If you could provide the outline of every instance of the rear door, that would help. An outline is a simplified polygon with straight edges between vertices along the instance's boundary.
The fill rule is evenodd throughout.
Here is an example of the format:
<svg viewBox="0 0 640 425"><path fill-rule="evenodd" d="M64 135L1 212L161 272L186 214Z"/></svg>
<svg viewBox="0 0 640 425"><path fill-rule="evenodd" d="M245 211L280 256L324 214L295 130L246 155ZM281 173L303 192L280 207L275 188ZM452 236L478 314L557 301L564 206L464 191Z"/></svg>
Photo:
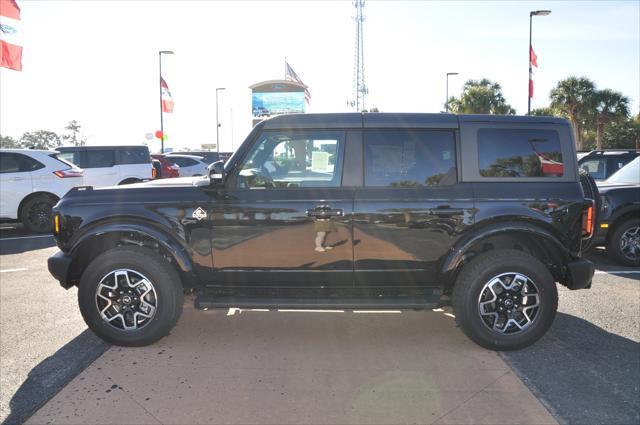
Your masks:
<svg viewBox="0 0 640 425"><path fill-rule="evenodd" d="M13 219L17 218L19 204L26 196L32 192L32 180L31 171L37 168L39 163L41 169L43 165L36 161L22 154L10 152L0 152L0 217Z"/></svg>
<svg viewBox="0 0 640 425"><path fill-rule="evenodd" d="M134 147L118 148L116 152L117 166L120 182L127 180L135 179L140 180L152 178L152 166L148 149L143 146L138 147Z"/></svg>
<svg viewBox="0 0 640 425"><path fill-rule="evenodd" d="M466 227L472 223L473 213L473 199L471 185L458 183L456 141L457 133L452 122L451 128L391 128L365 129L363 137L364 187L356 192L354 206L354 260L355 282L358 287L403 287L436 286L439 268L450 249Z"/></svg>
<svg viewBox="0 0 640 425"><path fill-rule="evenodd" d="M211 211L213 258L216 284L230 286L293 287L316 288L340 287L353 288L353 264L351 219L353 204L353 189L341 187L347 131L341 130L269 130L262 133L228 180L226 190L218 195Z"/></svg>
<svg viewBox="0 0 640 425"><path fill-rule="evenodd" d="M113 186L117 185L120 180L120 176L116 164L115 149L86 149L81 152L81 163L80 167L84 169L84 184L95 187Z"/></svg>

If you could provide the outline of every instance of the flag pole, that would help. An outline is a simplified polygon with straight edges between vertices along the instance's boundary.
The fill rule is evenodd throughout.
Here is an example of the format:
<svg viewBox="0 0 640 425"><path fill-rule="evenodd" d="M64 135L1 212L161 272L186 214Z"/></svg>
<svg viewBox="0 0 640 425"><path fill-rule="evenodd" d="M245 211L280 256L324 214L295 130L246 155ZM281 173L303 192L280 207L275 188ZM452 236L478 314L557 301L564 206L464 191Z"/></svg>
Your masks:
<svg viewBox="0 0 640 425"><path fill-rule="evenodd" d="M162 51L159 51L159 77L158 84L159 82L160 108L160 126L161 138L160 136L161 142L161 154L165 153L164 152L164 142L163 119L162 96Z"/></svg>

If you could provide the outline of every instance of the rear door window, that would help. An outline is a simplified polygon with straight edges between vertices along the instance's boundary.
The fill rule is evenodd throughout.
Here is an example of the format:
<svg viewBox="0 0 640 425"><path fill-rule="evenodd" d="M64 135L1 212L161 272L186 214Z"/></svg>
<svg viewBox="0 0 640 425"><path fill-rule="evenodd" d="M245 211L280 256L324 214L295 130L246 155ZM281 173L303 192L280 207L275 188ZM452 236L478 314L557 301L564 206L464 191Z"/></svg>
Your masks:
<svg viewBox="0 0 640 425"><path fill-rule="evenodd" d="M586 171L595 179L606 179L606 160L603 158L595 159L591 159L583 161L580 165L580 168Z"/></svg>
<svg viewBox="0 0 640 425"><path fill-rule="evenodd" d="M15 153L5 152L0 154L0 173L13 173L34 171L46 167L42 163L26 155Z"/></svg>
<svg viewBox="0 0 640 425"><path fill-rule="evenodd" d="M81 167L86 168L100 168L111 167L115 165L115 154L114 150L100 149L90 150L85 151L85 161L86 165L81 165Z"/></svg>
<svg viewBox="0 0 640 425"><path fill-rule="evenodd" d="M150 161L148 152L143 149L137 148L131 149L118 149L118 164L124 165L127 164L142 164L149 163Z"/></svg>
<svg viewBox="0 0 640 425"><path fill-rule="evenodd" d="M427 130L383 130L366 132L364 136L364 158L365 186L372 187L395 187L402 188L450 185L456 182L455 138L453 131Z"/></svg>
<svg viewBox="0 0 640 425"><path fill-rule="evenodd" d="M478 134L478 156L480 175L484 177L561 177L564 173L564 168L558 131L538 129L516 129L496 128L494 129L479 129Z"/></svg>

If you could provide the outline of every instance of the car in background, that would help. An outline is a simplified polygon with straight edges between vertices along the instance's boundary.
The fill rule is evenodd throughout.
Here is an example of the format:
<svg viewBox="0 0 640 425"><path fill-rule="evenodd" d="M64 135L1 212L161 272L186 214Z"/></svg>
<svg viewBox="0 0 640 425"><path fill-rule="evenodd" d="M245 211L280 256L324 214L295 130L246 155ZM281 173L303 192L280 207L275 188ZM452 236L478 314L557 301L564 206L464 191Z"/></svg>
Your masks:
<svg viewBox="0 0 640 425"><path fill-rule="evenodd" d="M202 157L204 163L211 164L220 160L225 161L232 155L232 152L225 152L203 151L185 151L183 152L169 153L168 156L173 155L192 155Z"/></svg>
<svg viewBox="0 0 640 425"><path fill-rule="evenodd" d="M609 256L618 263L629 266L640 266L640 157L637 157L604 182L598 182L598 188L600 195L600 209L597 221L596 229L592 246L605 246Z"/></svg>
<svg viewBox="0 0 640 425"><path fill-rule="evenodd" d="M148 147L141 145L131 146L85 146L63 147L57 148L61 158L78 166L84 170L84 184L89 186L98 187L111 186L141 182L152 178L152 165Z"/></svg>
<svg viewBox="0 0 640 425"><path fill-rule="evenodd" d="M589 172L595 180L605 180L611 176L620 169L640 155L640 150L634 149L627 150L600 150L592 151L580 157L579 153L578 160L579 167Z"/></svg>
<svg viewBox="0 0 640 425"><path fill-rule="evenodd" d="M159 166L156 170L156 174L155 178L174 178L180 176L180 166L169 161L164 155L158 154L152 154L151 156L154 161L158 161Z"/></svg>
<svg viewBox="0 0 640 425"><path fill-rule="evenodd" d="M50 232L52 228L52 207L70 190L74 187L83 185L83 170L60 158L57 151L21 149L1 149L0 154L0 220L7 221L21 221L28 231L38 233Z"/></svg>
<svg viewBox="0 0 640 425"><path fill-rule="evenodd" d="M167 160L180 167L180 174L182 177L199 176L203 176L208 175L208 163L204 162L202 157L200 156L181 154L172 154L164 156Z"/></svg>

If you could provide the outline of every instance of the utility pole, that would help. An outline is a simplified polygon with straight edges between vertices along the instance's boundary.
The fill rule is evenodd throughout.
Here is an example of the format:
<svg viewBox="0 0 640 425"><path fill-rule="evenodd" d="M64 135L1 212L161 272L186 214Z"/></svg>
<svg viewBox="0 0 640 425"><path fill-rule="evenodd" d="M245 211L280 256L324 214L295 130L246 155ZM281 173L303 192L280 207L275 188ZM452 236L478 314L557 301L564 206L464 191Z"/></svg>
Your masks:
<svg viewBox="0 0 640 425"><path fill-rule="evenodd" d="M218 109L219 111L218 102L218 95L219 91L225 90L225 88L217 88L215 89L216 97L216 150L219 155L220 150L219 147L219 129L220 125L219 120L219 116Z"/></svg>
<svg viewBox="0 0 640 425"><path fill-rule="evenodd" d="M355 99L350 104L355 107L358 112L362 111L365 107L366 95L369 93L365 83L364 64L363 33L363 22L365 18L363 14L363 9L365 5L365 0L355 0L353 4L356 9L356 14L354 18L356 25L356 37L354 63L354 77L353 90L354 88L353 99Z"/></svg>

